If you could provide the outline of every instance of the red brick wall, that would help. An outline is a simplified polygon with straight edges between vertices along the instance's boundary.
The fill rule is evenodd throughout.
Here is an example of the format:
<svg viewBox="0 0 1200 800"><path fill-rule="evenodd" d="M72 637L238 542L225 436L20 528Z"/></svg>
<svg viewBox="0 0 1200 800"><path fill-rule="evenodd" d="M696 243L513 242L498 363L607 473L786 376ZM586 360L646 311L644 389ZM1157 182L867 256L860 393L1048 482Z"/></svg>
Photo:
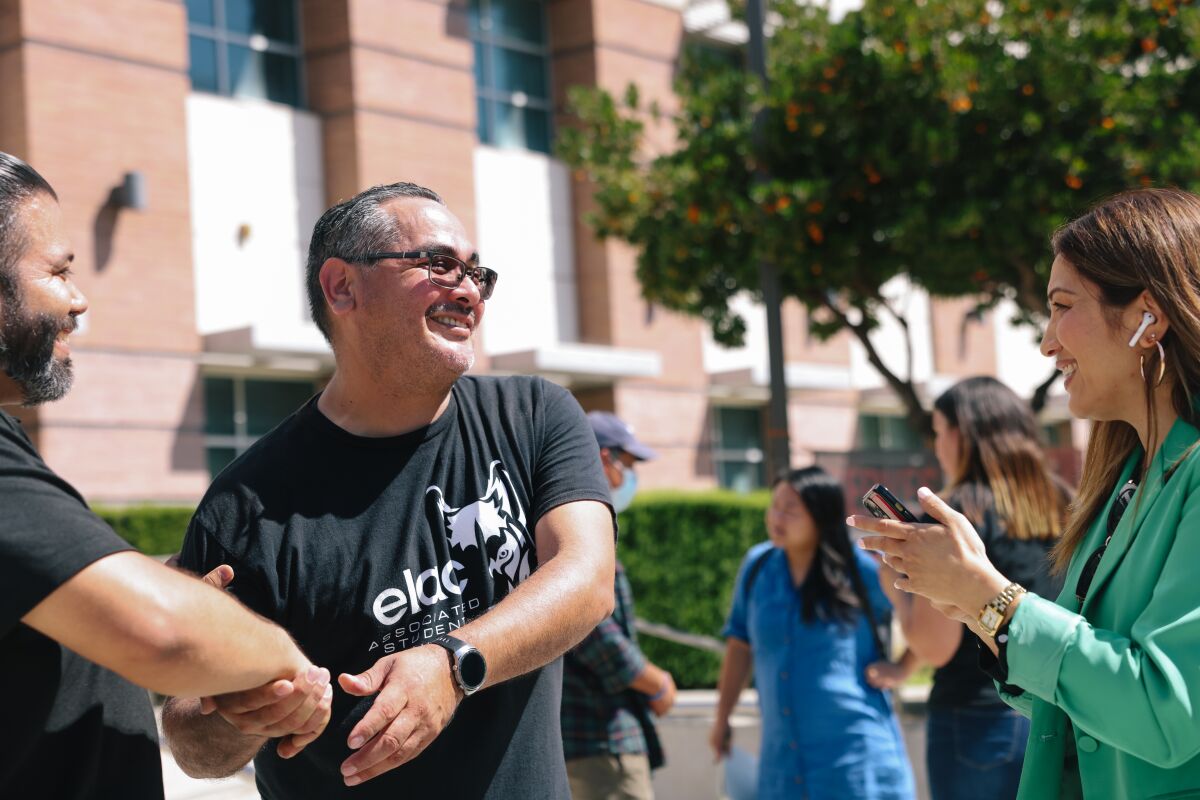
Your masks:
<svg viewBox="0 0 1200 800"><path fill-rule="evenodd" d="M0 149L13 149L32 163L57 189L76 256L76 280L91 302L85 329L75 336L76 385L68 399L41 408L34 423L45 459L93 500L196 499L208 482L200 442L191 432L198 427L193 405L200 340L195 330L185 113L188 78L184 4L151 0L109 0L101 5L83 0L0 0ZM106 205L112 189L133 169L145 175L149 201L147 211L114 210Z"/></svg>

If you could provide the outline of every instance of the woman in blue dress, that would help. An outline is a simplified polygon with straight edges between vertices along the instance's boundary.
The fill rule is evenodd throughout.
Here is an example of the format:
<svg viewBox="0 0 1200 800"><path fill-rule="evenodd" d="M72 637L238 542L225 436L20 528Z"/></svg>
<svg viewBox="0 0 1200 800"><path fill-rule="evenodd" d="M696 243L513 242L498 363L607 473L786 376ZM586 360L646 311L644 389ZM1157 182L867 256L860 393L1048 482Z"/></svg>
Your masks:
<svg viewBox="0 0 1200 800"><path fill-rule="evenodd" d="M866 682L866 667L884 658L871 625L887 625L892 607L877 583L878 564L850 544L845 521L846 505L840 483L817 466L793 471L775 484L766 522L770 541L751 547L740 569L725 633L726 647L719 684L719 703L709 741L719 759L728 752L729 717L752 669L763 715L758 799L848 800L854 798L909 800L914 797L912 772L889 695Z"/></svg>

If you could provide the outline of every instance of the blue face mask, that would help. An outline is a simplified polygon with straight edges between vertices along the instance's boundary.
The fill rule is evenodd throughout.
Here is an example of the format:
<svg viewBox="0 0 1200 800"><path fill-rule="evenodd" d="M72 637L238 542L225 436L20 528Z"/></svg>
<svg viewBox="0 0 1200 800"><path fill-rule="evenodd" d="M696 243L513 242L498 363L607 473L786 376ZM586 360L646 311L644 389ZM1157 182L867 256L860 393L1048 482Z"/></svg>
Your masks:
<svg viewBox="0 0 1200 800"><path fill-rule="evenodd" d="M615 511L619 513L627 509L632 502L637 490L637 473L631 468L620 464L623 476L622 484L612 491L612 501Z"/></svg>

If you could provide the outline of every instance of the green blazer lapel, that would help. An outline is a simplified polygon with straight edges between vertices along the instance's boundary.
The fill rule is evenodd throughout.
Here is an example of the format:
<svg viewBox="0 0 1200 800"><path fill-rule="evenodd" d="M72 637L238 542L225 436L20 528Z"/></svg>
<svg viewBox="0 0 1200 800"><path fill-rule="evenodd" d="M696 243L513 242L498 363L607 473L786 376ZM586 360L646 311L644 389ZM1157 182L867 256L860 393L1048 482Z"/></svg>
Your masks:
<svg viewBox="0 0 1200 800"><path fill-rule="evenodd" d="M1162 491L1167 472L1195 441L1200 435L1196 428L1181 419L1175 422L1163 443L1144 479L1131 500L1128 508L1117 527L1101 560L1080 612L1085 616L1120 563ZM1120 486L1129 479L1126 467ZM1106 524L1107 508L1101 524ZM1114 497L1110 499L1110 507L1117 494L1114 490Z"/></svg>

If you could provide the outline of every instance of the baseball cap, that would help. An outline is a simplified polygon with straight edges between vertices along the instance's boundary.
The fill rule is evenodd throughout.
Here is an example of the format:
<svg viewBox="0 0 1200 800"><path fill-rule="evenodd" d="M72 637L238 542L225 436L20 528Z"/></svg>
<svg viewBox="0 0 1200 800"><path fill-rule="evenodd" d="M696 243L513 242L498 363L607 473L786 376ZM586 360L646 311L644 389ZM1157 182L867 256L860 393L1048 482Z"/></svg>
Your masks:
<svg viewBox="0 0 1200 800"><path fill-rule="evenodd" d="M640 461L651 460L657 457L655 451L638 441L634 435L632 428L615 415L607 412L595 411L586 414L600 448L618 449L628 453Z"/></svg>

